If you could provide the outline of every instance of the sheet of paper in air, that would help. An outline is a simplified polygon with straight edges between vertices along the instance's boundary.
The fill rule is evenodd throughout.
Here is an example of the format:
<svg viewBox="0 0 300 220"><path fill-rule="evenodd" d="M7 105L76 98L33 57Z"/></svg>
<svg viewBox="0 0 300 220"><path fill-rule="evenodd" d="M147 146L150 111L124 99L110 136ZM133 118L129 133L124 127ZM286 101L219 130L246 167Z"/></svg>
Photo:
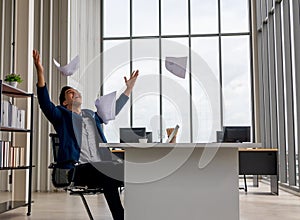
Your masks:
<svg viewBox="0 0 300 220"><path fill-rule="evenodd" d="M103 121L106 125L108 122L108 121L113 120L115 119L116 101L116 91L109 94L102 96L95 101L95 105L97 109L97 113L98 115Z"/></svg>
<svg viewBox="0 0 300 220"><path fill-rule="evenodd" d="M187 62L187 57L166 57L165 61L165 65L166 69L175 75L181 78L185 78Z"/></svg>
<svg viewBox="0 0 300 220"><path fill-rule="evenodd" d="M70 76L72 75L78 70L80 61L79 56L78 54L77 56L70 61L67 65L61 67L61 66L53 57L53 61L55 65L62 74L66 76Z"/></svg>

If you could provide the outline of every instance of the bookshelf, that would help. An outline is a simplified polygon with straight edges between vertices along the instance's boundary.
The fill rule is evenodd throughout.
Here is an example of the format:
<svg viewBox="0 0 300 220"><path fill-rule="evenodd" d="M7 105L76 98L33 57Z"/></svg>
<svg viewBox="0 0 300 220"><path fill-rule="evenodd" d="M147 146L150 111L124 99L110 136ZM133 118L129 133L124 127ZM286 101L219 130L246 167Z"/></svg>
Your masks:
<svg viewBox="0 0 300 220"><path fill-rule="evenodd" d="M18 198L18 196L12 196L12 199L8 201L0 202L0 214L7 211L20 207L27 206L27 215L29 216L31 213L31 209L32 197L31 193L32 189L32 167L33 169L32 160L33 136L33 107L34 97L33 93L28 93L20 89L16 88L4 83L1 79L0 82L0 95L1 99L0 112L0 132L7 132L11 134L18 133L29 133L29 146L23 146L23 153L20 148L20 153L16 151L17 147L11 145L12 142L0 140L1 141L0 150L1 151L0 156L0 172L6 170L10 171L9 180L9 184L15 185L18 187L12 187L12 195L21 193L20 194L24 195L23 199ZM9 120L4 124L2 120L7 120L5 114L3 114L4 108L3 100L5 96L14 101L14 99L19 98L26 98L30 99L30 118L26 118L26 113L22 116L22 114L17 111L17 122L11 122L15 119L16 115L10 116L10 122ZM6 150L2 150L4 145L8 145L9 147L5 146ZM18 124L18 122L24 120L23 124ZM19 187L20 183L24 183L23 186ZM26 128L25 121L27 121L27 127L30 128ZM15 172L14 179L12 173ZM9 149L11 148L16 148L16 149ZM10 137L11 141L13 139ZM15 151L18 153L13 153Z"/></svg>

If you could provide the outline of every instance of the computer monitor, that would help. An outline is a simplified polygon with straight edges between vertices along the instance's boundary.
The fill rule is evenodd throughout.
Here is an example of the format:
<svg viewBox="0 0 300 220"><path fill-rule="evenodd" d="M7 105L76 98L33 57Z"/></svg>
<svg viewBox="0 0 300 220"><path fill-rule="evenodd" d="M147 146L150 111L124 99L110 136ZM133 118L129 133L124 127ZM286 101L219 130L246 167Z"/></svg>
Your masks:
<svg viewBox="0 0 300 220"><path fill-rule="evenodd" d="M138 127L134 128L120 128L120 143L139 143L139 139L141 138L145 138L146 136L146 128L144 127Z"/></svg>
<svg viewBox="0 0 300 220"><path fill-rule="evenodd" d="M240 143L245 142L250 142L250 126L227 126L223 127L224 134L223 138L223 142L236 142Z"/></svg>
<svg viewBox="0 0 300 220"><path fill-rule="evenodd" d="M218 143L219 143L223 142L224 136L224 131L216 131L216 138Z"/></svg>

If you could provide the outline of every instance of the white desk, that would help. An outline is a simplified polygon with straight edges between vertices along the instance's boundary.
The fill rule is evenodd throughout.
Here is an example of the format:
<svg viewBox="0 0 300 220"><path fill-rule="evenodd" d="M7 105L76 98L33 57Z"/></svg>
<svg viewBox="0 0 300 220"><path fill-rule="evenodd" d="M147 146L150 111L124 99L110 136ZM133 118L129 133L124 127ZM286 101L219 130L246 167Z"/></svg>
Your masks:
<svg viewBox="0 0 300 220"><path fill-rule="evenodd" d="M178 220L186 219L193 220L206 219L210 220L221 219L239 220L238 153L238 148L249 148L260 147L260 144L216 143L209 144L101 144L101 146L112 147L120 147L125 149L125 193L124 197L125 215L127 220L163 220L167 219ZM200 169L198 164L201 158Z"/></svg>

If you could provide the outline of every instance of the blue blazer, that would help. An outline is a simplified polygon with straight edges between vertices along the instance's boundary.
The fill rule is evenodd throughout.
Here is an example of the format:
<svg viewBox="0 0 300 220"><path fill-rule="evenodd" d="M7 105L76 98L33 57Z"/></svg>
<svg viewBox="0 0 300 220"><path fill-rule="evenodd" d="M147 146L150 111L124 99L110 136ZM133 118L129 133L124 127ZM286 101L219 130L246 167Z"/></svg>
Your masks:
<svg viewBox="0 0 300 220"><path fill-rule="evenodd" d="M52 124L59 137L59 149L57 157L57 162L70 161L79 161L80 153L80 149L82 133L82 116L75 113L62 106L56 106L51 102L46 84L44 87L37 87L37 91L38 101L41 109L46 117ZM102 140L97 140L99 143L102 142L106 143L107 141L103 132L101 125L103 122L96 112L88 109L83 109L82 112L85 116L89 117L93 120ZM129 99L124 93L118 99L116 103L116 113L117 115ZM104 155L101 154L101 158L105 160L111 160L111 154L106 151L101 151ZM71 165L66 165L65 168L71 168Z"/></svg>

